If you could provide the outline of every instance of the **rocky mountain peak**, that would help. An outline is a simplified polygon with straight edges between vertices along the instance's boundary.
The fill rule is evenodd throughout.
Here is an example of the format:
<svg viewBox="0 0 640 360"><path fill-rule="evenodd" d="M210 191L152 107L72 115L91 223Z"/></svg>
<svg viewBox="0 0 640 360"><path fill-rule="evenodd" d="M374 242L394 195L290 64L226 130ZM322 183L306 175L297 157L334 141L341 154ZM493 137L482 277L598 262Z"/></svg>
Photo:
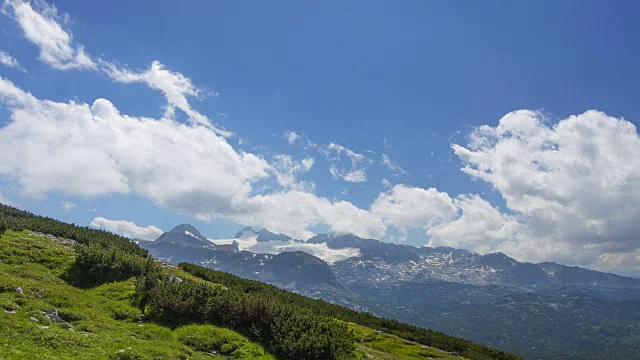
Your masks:
<svg viewBox="0 0 640 360"><path fill-rule="evenodd" d="M276 241L288 241L293 239L288 236L283 234L276 234L264 228L258 232L258 236L257 241L261 242Z"/></svg>
<svg viewBox="0 0 640 360"><path fill-rule="evenodd" d="M246 227L236 233L235 238L242 238L251 237L259 234L250 226L246 226Z"/></svg>
<svg viewBox="0 0 640 360"><path fill-rule="evenodd" d="M172 243L182 245L204 246L208 246L212 245L211 242L200 233L199 230L192 225L188 224L182 224L175 227L171 230L162 234L155 242L160 243Z"/></svg>

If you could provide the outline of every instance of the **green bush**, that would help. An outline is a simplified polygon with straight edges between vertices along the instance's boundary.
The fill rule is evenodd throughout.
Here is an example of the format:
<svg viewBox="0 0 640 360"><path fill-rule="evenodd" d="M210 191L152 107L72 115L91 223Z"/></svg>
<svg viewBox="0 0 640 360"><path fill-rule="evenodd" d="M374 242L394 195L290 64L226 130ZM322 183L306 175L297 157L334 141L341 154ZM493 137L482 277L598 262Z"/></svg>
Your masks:
<svg viewBox="0 0 640 360"><path fill-rule="evenodd" d="M157 269L153 269L138 281L138 288L143 297L141 302L150 318L168 326L175 327L191 323L205 323L228 327L266 346L268 351L283 359L307 359L311 360L350 359L355 357L355 339L344 323L340 323L329 317L315 314L310 310L294 304L282 304L264 294L239 292L206 283L185 279L181 282L172 281L171 276ZM234 348L228 345L224 348L219 347L219 351L229 352Z"/></svg>

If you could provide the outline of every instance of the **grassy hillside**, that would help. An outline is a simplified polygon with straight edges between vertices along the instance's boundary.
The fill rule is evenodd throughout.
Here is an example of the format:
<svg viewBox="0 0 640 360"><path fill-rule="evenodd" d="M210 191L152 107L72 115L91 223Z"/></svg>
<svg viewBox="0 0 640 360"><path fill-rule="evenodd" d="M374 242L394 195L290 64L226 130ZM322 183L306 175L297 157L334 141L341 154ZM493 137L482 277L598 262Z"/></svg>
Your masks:
<svg viewBox="0 0 640 360"><path fill-rule="evenodd" d="M220 358L239 359L276 359L266 353L260 345L250 342L243 336L230 330L208 325L192 325L171 329L141 320L141 310L131 304L136 292L134 279L108 283L88 289L82 289L71 285L63 279L66 271L74 261L74 249L71 241L29 232L6 231L0 238L0 315L0 355L4 359L210 359L213 351L225 354ZM55 309L63 322L52 321L48 316Z"/></svg>
<svg viewBox="0 0 640 360"><path fill-rule="evenodd" d="M319 301L305 298L267 285L196 267L182 266L192 272L155 262L142 250L127 240L109 233L69 225L0 205L0 231L8 229L0 238L0 351L5 358L26 359L70 358L123 359L197 359L210 357L248 359L399 359L458 358L452 351L472 359L516 359L515 356L444 335L355 312ZM436 339L448 353L431 347Z"/></svg>

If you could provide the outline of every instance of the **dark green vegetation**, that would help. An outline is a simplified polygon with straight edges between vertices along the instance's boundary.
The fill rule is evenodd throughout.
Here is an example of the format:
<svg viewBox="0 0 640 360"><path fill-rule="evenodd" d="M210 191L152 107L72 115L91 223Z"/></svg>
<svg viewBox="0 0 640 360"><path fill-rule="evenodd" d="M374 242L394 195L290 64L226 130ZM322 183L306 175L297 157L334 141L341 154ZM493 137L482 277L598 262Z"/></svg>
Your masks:
<svg viewBox="0 0 640 360"><path fill-rule="evenodd" d="M181 266L194 275L156 262L144 251L126 239L109 233L76 226L37 216L2 205L0 209L0 229L10 229L0 240L0 304L3 308L0 330L0 353L9 358L51 358L198 359L213 351L231 358L272 358L272 354L281 359L343 359L374 358L383 359L452 358L441 351L423 346L435 346L474 359L516 359L515 356L438 333L361 313L290 293L275 287L190 265ZM357 339L367 329L353 323L381 330L376 336ZM49 320L53 310L57 308L61 322ZM143 313L145 322L137 323Z"/></svg>
<svg viewBox="0 0 640 360"><path fill-rule="evenodd" d="M152 267L139 281L140 303L152 320L172 327L199 322L231 327L265 345L279 357L289 359L346 359L353 358L355 340L345 324L341 324L327 316L317 315L297 304L280 303L277 299L271 298L269 293L251 292L243 292L210 283L179 278Z"/></svg>
<svg viewBox="0 0 640 360"><path fill-rule="evenodd" d="M255 281L245 279L226 273L217 271L186 263L181 263L180 268L189 273L213 283L217 283L234 290L239 293L252 294L259 294L276 303L293 305L308 309L314 313L333 317L345 321L358 324L399 336L404 339L453 352L472 359L517 359L513 355L441 333L401 323L394 320L380 318L367 313L359 312L320 300L315 300L280 289L274 286Z"/></svg>

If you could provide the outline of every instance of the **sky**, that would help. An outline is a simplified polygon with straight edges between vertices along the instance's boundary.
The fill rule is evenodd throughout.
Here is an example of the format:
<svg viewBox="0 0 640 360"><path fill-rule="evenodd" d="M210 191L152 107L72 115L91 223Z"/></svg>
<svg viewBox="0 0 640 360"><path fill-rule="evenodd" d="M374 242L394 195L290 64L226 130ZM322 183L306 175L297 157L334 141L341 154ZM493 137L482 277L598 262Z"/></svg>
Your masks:
<svg viewBox="0 0 640 360"><path fill-rule="evenodd" d="M449 246L481 252L503 252L521 261L552 261L640 277L640 150L638 94L640 47L640 3L625 1L556 1L482 2L457 1L249 2L223 1L199 2L99 2L6 0L0 15L0 202L70 222L149 240L180 223L192 223L209 238L231 238L242 226L264 227L302 240L321 232L346 233L416 246Z"/></svg>

